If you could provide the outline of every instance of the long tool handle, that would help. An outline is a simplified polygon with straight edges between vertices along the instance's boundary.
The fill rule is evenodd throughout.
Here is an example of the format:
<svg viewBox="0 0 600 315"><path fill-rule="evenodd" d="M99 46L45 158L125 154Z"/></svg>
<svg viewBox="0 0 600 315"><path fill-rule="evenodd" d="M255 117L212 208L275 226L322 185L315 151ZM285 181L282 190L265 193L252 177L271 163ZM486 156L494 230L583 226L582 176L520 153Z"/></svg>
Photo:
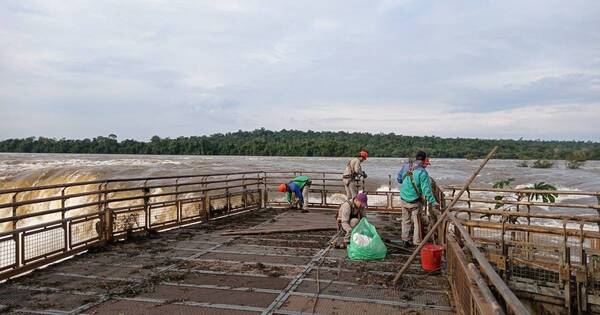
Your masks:
<svg viewBox="0 0 600 315"><path fill-rule="evenodd" d="M479 167L472 175L469 179L463 186L459 193L455 196L449 205L444 208L442 216L438 220L428 232L425 237L411 255L397 274L393 280L394 286L402 276L407 270L425 244L431 237L438 228L445 220L450 211L458 201L462 195L468 188L475 179L479 173L495 153L498 147L496 145L488 154L482 162Z"/></svg>

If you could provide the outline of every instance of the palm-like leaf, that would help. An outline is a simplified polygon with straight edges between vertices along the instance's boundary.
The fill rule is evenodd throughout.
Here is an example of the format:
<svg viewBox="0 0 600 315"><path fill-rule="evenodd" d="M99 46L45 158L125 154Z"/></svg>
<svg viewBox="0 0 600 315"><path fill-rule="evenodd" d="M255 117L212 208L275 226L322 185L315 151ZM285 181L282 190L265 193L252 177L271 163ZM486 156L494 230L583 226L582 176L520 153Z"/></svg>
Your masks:
<svg viewBox="0 0 600 315"><path fill-rule="evenodd" d="M558 198L558 194L554 193L527 193L527 197L529 201L534 200L541 200L545 203L555 203L557 198ZM557 190L555 186L551 184L541 181L543 182L534 183L533 185L526 187L527 189L540 190L546 190L553 191Z"/></svg>

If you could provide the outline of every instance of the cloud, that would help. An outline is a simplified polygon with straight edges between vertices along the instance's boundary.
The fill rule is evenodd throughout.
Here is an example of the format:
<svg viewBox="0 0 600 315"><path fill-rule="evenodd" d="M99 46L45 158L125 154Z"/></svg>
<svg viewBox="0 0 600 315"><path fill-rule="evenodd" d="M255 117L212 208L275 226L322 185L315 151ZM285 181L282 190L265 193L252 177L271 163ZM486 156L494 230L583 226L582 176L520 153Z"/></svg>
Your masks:
<svg viewBox="0 0 600 315"><path fill-rule="evenodd" d="M450 103L457 104L457 110L474 111L496 111L494 110L544 105L569 104L589 104L600 103L600 74L589 74L577 73L558 76L545 77L525 84L514 84L506 85L500 88L490 89L476 89L464 91L460 94L456 95Z"/></svg>
<svg viewBox="0 0 600 315"><path fill-rule="evenodd" d="M392 1L304 1L82 1L75 3L24 0L0 2L0 114L12 120L0 126L0 138L40 135L59 137L92 137L102 133L117 133L121 137L147 139L155 134L163 136L192 135L262 127L387 132L457 136L597 139L596 123L588 118L598 116L600 68L600 18L600 2L590 1L536 3L517 1L486 2ZM555 123L550 131L530 125L547 126L535 116ZM582 115L576 128L572 128L577 115Z"/></svg>

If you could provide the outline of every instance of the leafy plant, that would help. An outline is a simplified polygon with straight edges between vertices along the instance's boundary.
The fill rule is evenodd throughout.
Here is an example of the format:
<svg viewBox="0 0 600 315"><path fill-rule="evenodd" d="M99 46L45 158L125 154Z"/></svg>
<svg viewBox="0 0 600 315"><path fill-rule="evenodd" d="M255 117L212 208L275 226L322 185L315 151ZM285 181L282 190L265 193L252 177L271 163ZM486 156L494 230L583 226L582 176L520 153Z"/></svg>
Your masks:
<svg viewBox="0 0 600 315"><path fill-rule="evenodd" d="M558 198L558 194L554 193L527 193L526 196L528 201L541 199L545 203L555 203L556 199ZM526 189L539 190L549 190L554 191L558 189L553 185L542 181L526 187Z"/></svg>
<svg viewBox="0 0 600 315"><path fill-rule="evenodd" d="M510 188L511 184L515 179L516 178L508 178L503 180L499 180L493 183L493 188L498 189L506 188ZM493 200L499 201L503 200L505 196L503 195L496 195ZM496 203L494 209L498 209L502 207L504 205L501 203Z"/></svg>
<svg viewBox="0 0 600 315"><path fill-rule="evenodd" d="M537 200L541 200L545 203L555 203L558 196L558 194L550 192L546 193L540 192L532 192L530 193L517 193L509 195L498 195L494 196L494 200L497 201L508 200L518 202L527 197L527 201ZM555 186L549 183L543 182L538 182L528 186L524 187L524 189L536 190L540 191L541 190L554 191L558 189ZM515 180L513 177L496 181L493 184L493 188L497 189L512 188L511 185ZM494 210L501 210L510 212L517 207L513 204L505 204L497 202L494 207ZM518 217L509 217L507 222L514 224L518 223ZM485 214L480 217L483 218L491 218L490 214Z"/></svg>
<svg viewBox="0 0 600 315"><path fill-rule="evenodd" d="M515 179L516 178L507 178L507 179L495 181L493 184L493 188L498 189L504 188L506 187L510 187L513 181L514 183Z"/></svg>
<svg viewBox="0 0 600 315"><path fill-rule="evenodd" d="M577 169L584 165L587 159L588 154L586 150L575 150L577 151L573 151L567 155L566 166L570 169Z"/></svg>
<svg viewBox="0 0 600 315"><path fill-rule="evenodd" d="M547 160L537 160L533 163L532 167L535 168L551 168L554 164L554 162Z"/></svg>

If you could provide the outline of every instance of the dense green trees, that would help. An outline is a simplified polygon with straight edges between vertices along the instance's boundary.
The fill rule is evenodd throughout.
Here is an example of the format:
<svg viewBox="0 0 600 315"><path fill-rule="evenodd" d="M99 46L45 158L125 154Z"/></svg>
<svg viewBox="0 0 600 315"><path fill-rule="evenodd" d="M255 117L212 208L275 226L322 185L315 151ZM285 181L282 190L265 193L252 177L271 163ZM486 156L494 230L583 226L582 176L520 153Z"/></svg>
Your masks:
<svg viewBox="0 0 600 315"><path fill-rule="evenodd" d="M367 149L372 157L402 157L411 156L417 149L424 149L433 157L461 158L466 157L473 158L482 157L495 145L501 146L496 158L529 159L564 159L573 151L584 152L588 159L600 159L600 143L594 142L572 141L488 140L478 139L444 138L430 136L420 137L391 134L349 133L345 132L323 132L287 130L275 131L260 129L249 132L243 131L223 134L219 133L208 136L179 137L174 139L155 136L148 142L144 142L128 139L119 142L115 134L83 140L40 138L8 139L0 142L0 152L55 153L103 153L128 154L241 155L290 156L353 156L361 149Z"/></svg>

